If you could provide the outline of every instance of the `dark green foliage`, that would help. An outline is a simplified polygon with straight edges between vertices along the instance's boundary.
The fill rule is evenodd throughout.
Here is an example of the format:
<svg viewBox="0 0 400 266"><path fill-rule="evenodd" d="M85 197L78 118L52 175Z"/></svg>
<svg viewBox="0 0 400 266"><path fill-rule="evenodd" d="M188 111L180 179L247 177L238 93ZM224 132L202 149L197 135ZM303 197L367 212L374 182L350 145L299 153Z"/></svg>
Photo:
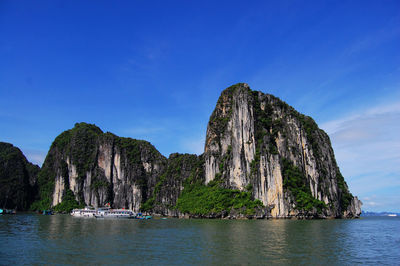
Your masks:
<svg viewBox="0 0 400 266"><path fill-rule="evenodd" d="M52 179L52 171L48 167L44 167L40 172L38 176L39 198L40 199L37 200L31 205L30 209L33 210L47 210L51 208L53 189L54 191L54 176Z"/></svg>
<svg viewBox="0 0 400 266"><path fill-rule="evenodd" d="M167 165L164 171L160 176L154 188L152 196L143 203L141 207L141 211L149 211L153 209L156 205L161 204L159 197L159 194L168 187L172 188L174 184L189 183L198 181L203 174L203 163L202 156L200 159L198 156L189 154L182 154L174 153L176 154L171 154L168 160ZM183 180L187 175L188 175L187 179ZM170 184L166 184L167 180Z"/></svg>
<svg viewBox="0 0 400 266"><path fill-rule="evenodd" d="M142 204L141 209L143 211L148 211L153 210L157 195L160 191L162 186L164 183L166 179L166 173L165 173L161 175L159 181L157 182L153 192L153 195Z"/></svg>
<svg viewBox="0 0 400 266"><path fill-rule="evenodd" d="M53 210L57 212L64 212L68 213L72 211L73 209L78 208L83 208L84 206L84 204L80 204L75 200L74 193L69 189L67 189L64 196L63 197L62 202L54 206Z"/></svg>
<svg viewBox="0 0 400 266"><path fill-rule="evenodd" d="M179 198L176 207L181 212L196 215L206 215L222 213L224 211L229 211L233 209L244 210L244 215L251 215L255 214L255 208L263 206L261 201L252 199L251 193L242 191L223 188L219 186L218 182L210 182L207 186L200 183L197 183L186 185Z"/></svg>
<svg viewBox="0 0 400 266"><path fill-rule="evenodd" d="M252 192L253 188L253 185L252 184L248 184L245 188L247 191Z"/></svg>
<svg viewBox="0 0 400 266"><path fill-rule="evenodd" d="M40 172L38 176L39 198L32 204L31 209L34 210L45 210L51 208L52 201L52 197L54 190L54 182L57 174L61 174L64 178L68 178L67 166L65 161L67 156L71 158L69 159L77 166L78 176L83 179L88 168L94 164L96 156L96 145L98 136L103 133L97 126L85 123L76 123L74 128L63 132L54 140ZM60 173L56 172L61 169Z"/></svg>
<svg viewBox="0 0 400 266"><path fill-rule="evenodd" d="M99 128L94 125L84 123L80 123L75 125L74 129L72 130L73 142L71 148L72 157L72 161L77 165L77 169L79 178L84 178L88 170L94 166L96 158L96 147L98 137L103 133Z"/></svg>
<svg viewBox="0 0 400 266"><path fill-rule="evenodd" d="M56 157L57 154L55 150L51 148L40 171L38 175L38 185L39 189L38 198L32 205L30 208L32 210L47 210L51 208L52 201L52 197L54 190L55 179L57 175L54 168L56 163L59 163ZM53 144L54 146L54 141ZM61 167L64 168L66 167Z"/></svg>
<svg viewBox="0 0 400 266"><path fill-rule="evenodd" d="M57 149L61 153L67 154L71 156L71 161L77 166L78 178L84 178L86 171L93 167L95 163L97 150L96 150L98 139L103 133L96 125L84 123L76 123L74 128L66 131L59 135L54 141L50 149Z"/></svg>
<svg viewBox="0 0 400 266"><path fill-rule="evenodd" d="M316 208L320 212L328 207L326 205L323 201L318 200L313 197L306 178L301 170L297 167L290 161L287 159L283 158L281 162L282 162L283 188L291 192L296 202L296 209L310 211Z"/></svg>
<svg viewBox="0 0 400 266"><path fill-rule="evenodd" d="M100 188L105 188L109 186L109 183L107 181L101 180L97 180L95 181L91 184L91 188L97 190Z"/></svg>
<svg viewBox="0 0 400 266"><path fill-rule="evenodd" d="M28 162L25 157L19 149L8 143L0 142L0 208L5 208L23 210L27 210L34 199L37 192L36 181L36 176L39 171L39 167Z"/></svg>
<svg viewBox="0 0 400 266"><path fill-rule="evenodd" d="M119 137L116 141L117 145L123 150L125 151L129 163L133 164L137 164L141 163L141 151L140 147L143 141L140 141L135 139Z"/></svg>
<svg viewBox="0 0 400 266"><path fill-rule="evenodd" d="M349 192L347 185L342 175L339 170L336 175L337 179L338 188L340 189L341 195L340 202L341 210L343 211L347 210L348 207L353 199L353 195Z"/></svg>

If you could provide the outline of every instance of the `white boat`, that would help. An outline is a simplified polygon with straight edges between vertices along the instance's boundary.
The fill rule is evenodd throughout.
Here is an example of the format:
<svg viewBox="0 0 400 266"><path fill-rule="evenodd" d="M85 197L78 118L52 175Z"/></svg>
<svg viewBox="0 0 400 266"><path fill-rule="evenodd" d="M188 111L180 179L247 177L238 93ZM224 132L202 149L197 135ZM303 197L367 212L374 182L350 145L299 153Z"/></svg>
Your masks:
<svg viewBox="0 0 400 266"><path fill-rule="evenodd" d="M131 210L119 209L99 208L94 216L97 218L116 218L121 219L119 218L131 219L136 218L136 214L132 211Z"/></svg>
<svg viewBox="0 0 400 266"><path fill-rule="evenodd" d="M393 217L397 217L397 214L389 214L386 216Z"/></svg>
<svg viewBox="0 0 400 266"><path fill-rule="evenodd" d="M72 216L79 217L94 217L97 212L97 210L96 209L92 207L87 206L83 209L73 209L71 213Z"/></svg>

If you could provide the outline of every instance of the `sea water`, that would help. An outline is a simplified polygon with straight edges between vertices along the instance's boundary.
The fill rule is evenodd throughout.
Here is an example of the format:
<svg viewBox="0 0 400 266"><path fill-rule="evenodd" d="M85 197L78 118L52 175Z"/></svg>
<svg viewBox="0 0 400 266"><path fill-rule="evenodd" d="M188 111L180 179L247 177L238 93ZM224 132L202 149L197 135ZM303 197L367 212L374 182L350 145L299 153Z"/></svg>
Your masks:
<svg viewBox="0 0 400 266"><path fill-rule="evenodd" d="M0 215L0 265L27 264L134 264L159 265L193 264L202 265L235 265L298 264L328 265L381 264L400 265L400 217L368 217L351 220L208 220L186 219L114 220L87 218L78 218L67 215L46 216L34 214Z"/></svg>

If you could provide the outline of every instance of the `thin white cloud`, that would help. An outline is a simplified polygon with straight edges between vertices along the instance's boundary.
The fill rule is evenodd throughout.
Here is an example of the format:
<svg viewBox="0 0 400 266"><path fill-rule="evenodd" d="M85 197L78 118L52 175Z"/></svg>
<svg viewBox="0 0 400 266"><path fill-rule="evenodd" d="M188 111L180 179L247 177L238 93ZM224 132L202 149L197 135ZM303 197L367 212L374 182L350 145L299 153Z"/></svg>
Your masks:
<svg viewBox="0 0 400 266"><path fill-rule="evenodd" d="M370 199L370 195L382 193L382 191L387 191L388 196L396 194L400 196L400 101L389 104L384 104L372 107L357 114L351 114L345 117L324 123L320 126L330 135L336 158L340 167L353 194L361 196L361 199L365 201L364 208L378 210L388 210L385 208L390 208L394 210L390 201L386 201L381 197ZM397 211L400 211L400 207L397 207Z"/></svg>
<svg viewBox="0 0 400 266"><path fill-rule="evenodd" d="M361 53L366 50L372 49L378 46L395 38L400 34L400 30L397 26L397 19L389 21L387 26L382 28L377 31L371 33L356 41L351 45L343 52L342 57L345 58Z"/></svg>
<svg viewBox="0 0 400 266"><path fill-rule="evenodd" d="M40 166L41 167L44 161L47 154L45 151L33 150L23 150L23 152L26 157L28 161L32 163Z"/></svg>
<svg viewBox="0 0 400 266"><path fill-rule="evenodd" d="M205 137L206 136L202 135L201 136L193 138L184 139L181 143L181 150L188 153L193 153L198 155L202 154L204 150L205 141Z"/></svg>
<svg viewBox="0 0 400 266"><path fill-rule="evenodd" d="M361 199L363 203L363 209L367 210L368 211L384 211L395 212L399 212L400 197L397 196L399 195L373 195L366 197L362 197Z"/></svg>
<svg viewBox="0 0 400 266"><path fill-rule="evenodd" d="M368 109L360 112L356 114L352 114L346 117L326 122L321 125L321 126L328 134L332 134L344 129L346 126L350 125L354 122L376 118L376 116L385 115L383 116L389 115L393 115L400 114L400 101L388 104L382 104L378 106L375 106Z"/></svg>

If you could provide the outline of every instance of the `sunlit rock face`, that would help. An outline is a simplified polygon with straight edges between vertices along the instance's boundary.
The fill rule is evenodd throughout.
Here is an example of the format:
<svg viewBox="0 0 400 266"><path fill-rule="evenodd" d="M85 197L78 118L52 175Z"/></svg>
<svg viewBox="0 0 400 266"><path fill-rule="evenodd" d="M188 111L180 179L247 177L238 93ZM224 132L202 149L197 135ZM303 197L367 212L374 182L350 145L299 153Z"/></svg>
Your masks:
<svg viewBox="0 0 400 266"><path fill-rule="evenodd" d="M355 217L360 215L361 202L350 194L337 165L328 135L318 127L312 119L299 113L279 99L271 95L251 90L247 84L241 83L228 88L223 91L211 116L208 124L204 156L205 160L205 182L209 182L217 178L222 180L226 187L243 190L247 188L252 188L253 196L267 206L273 217L343 217ZM298 175L298 180L293 179L292 175Z"/></svg>
<svg viewBox="0 0 400 266"><path fill-rule="evenodd" d="M76 200L82 204L98 207L108 203L115 208L127 208L138 212L141 205L152 193L158 178L166 165L166 158L159 153L149 142L144 141L118 137L110 133L104 133L96 126L84 123L79 123L72 129L64 132L55 139L44 163L42 171L49 183L53 183L51 205L55 206L62 202L67 190L72 191Z"/></svg>
<svg viewBox="0 0 400 266"><path fill-rule="evenodd" d="M42 179L52 189L50 202L53 207L63 202L67 191L72 191L76 201L89 206L100 207L109 203L113 208L124 208L139 212L146 207L146 211L164 215L178 216L179 212L174 207L183 188L184 181L190 177L203 183L204 175L202 157L188 154L173 154L167 159L156 150L149 142L145 141L119 137L109 133L103 133L97 126L84 123L79 123L72 129L65 131L56 138L51 147L42 169Z"/></svg>
<svg viewBox="0 0 400 266"><path fill-rule="evenodd" d="M250 191L253 198L261 201L266 215L277 218L287 218L358 217L361 212L361 201L351 195L337 165L328 135L318 127L312 118L302 115L284 102L274 96L251 90L247 84L240 83L223 90L208 123L204 152L201 156L186 154L172 154L167 158L160 154L149 142L120 137L102 131L94 125L83 123L76 124L74 128L64 132L55 139L46 158L39 176L39 183L46 185L47 192L42 189L41 198L50 195L49 202L54 206L63 202L66 193L72 191L76 201L86 205L101 206L109 203L116 208L128 208L137 211L145 211L162 215L183 216L176 208L176 204L186 184L207 184L214 180L222 187L235 190Z"/></svg>

